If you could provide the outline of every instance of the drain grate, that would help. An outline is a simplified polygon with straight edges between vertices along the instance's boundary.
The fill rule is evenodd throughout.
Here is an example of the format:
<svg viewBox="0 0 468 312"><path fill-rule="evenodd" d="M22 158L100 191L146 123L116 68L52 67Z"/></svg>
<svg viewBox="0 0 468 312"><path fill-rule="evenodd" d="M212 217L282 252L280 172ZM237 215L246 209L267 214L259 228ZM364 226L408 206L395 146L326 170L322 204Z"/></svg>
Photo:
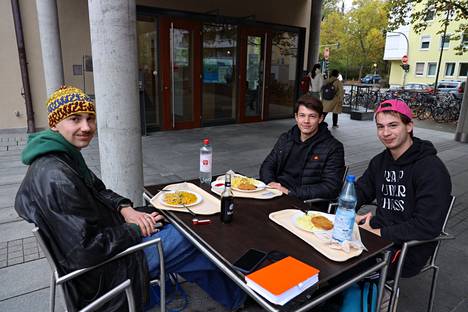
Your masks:
<svg viewBox="0 0 468 312"><path fill-rule="evenodd" d="M7 267L43 258L44 256L43 252L40 249L34 236L18 239L0 243L0 268Z"/></svg>

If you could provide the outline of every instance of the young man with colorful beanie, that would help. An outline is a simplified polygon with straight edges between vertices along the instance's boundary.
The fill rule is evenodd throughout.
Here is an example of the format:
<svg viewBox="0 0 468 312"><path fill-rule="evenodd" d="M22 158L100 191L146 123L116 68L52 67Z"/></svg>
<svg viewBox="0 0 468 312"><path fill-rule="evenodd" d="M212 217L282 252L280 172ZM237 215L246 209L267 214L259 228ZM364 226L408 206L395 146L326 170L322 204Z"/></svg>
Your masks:
<svg viewBox="0 0 468 312"><path fill-rule="evenodd" d="M36 225L45 237L62 274L97 264L135 244L160 237L163 243L166 272L179 274L190 282L195 282L214 299L229 309L236 309L242 304L246 294L221 272L170 224L166 224L159 231L154 226L163 219L157 212L146 213L135 210L130 199L121 196L106 188L102 181L87 167L80 150L88 146L96 131L95 107L91 98L78 88L63 86L53 93L47 103L49 125L50 129L31 135L22 155L22 162L30 166L16 196L15 208L20 217ZM159 258L155 247L111 262L65 284L65 297L77 307L83 307L102 295L111 288L130 278L138 312L148 308L148 279L159 277ZM127 311L126 296L118 296L101 307L99 311Z"/></svg>
<svg viewBox="0 0 468 312"><path fill-rule="evenodd" d="M432 143L413 136L412 111L402 100L388 100L381 102L376 111L375 116L378 137L386 149L371 160L369 165L361 178L356 182L356 188L358 201L357 208L364 204L369 204L376 200L377 208L374 216L370 213L357 217L355 221L364 223L361 227L395 243L395 255L392 259L397 260L399 246L405 241L416 240L426 240L434 238L440 234L451 200L451 182L449 173L442 161L437 156L437 152ZM410 277L418 273L428 260L435 248L435 244L425 245L409 248L402 273L402 277ZM394 273L394 266L390 266L389 279Z"/></svg>

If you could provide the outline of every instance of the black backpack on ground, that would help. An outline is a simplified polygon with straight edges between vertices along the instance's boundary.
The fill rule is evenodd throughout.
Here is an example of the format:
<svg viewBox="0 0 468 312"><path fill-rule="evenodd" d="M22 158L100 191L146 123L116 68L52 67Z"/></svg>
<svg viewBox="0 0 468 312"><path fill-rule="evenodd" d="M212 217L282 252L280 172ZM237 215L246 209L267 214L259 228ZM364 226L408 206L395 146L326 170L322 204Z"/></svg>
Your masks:
<svg viewBox="0 0 468 312"><path fill-rule="evenodd" d="M335 96L337 92L337 89L335 85L333 83L337 80L334 80L330 82L321 87L322 97L325 100L332 100Z"/></svg>

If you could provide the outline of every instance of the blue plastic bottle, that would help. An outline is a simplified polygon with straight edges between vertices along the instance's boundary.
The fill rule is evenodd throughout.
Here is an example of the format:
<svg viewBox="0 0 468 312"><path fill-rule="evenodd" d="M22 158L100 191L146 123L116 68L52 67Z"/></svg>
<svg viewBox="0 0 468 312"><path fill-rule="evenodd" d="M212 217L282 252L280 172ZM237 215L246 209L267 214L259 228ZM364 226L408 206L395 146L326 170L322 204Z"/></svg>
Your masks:
<svg viewBox="0 0 468 312"><path fill-rule="evenodd" d="M332 238L340 242L348 240L352 240L352 234L355 221L355 209L357 200L354 182L355 182L355 176L351 175L348 175L345 183L339 197L339 204L336 212L333 231Z"/></svg>

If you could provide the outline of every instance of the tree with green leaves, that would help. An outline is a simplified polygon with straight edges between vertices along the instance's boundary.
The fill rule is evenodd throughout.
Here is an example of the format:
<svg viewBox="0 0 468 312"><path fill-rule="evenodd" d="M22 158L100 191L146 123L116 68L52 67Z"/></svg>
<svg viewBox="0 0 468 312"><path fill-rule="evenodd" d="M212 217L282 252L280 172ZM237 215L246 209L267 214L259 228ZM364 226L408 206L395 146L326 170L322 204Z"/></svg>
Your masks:
<svg viewBox="0 0 468 312"><path fill-rule="evenodd" d="M454 35L450 36L450 40L454 40L460 42L456 49L459 52L456 54L462 54L467 51L460 40L462 35L468 33L468 0L389 0L389 29L394 30L403 25L410 23L416 33L420 33L426 29L428 25L428 21L434 19L440 23L440 29L436 34L441 34L446 26L450 23L461 21ZM445 18L447 14L451 16L451 19Z"/></svg>
<svg viewBox="0 0 468 312"><path fill-rule="evenodd" d="M349 12L342 13L341 7L337 6L335 11L329 13L324 19L321 29L321 46L331 45L330 68L335 68L344 74L344 78L361 78L364 74L375 71L374 63L377 65L377 70L384 68L383 53L384 52L385 40L381 30L387 28L387 10L385 1L381 0L355 0L353 8ZM332 45L339 42L339 48Z"/></svg>

